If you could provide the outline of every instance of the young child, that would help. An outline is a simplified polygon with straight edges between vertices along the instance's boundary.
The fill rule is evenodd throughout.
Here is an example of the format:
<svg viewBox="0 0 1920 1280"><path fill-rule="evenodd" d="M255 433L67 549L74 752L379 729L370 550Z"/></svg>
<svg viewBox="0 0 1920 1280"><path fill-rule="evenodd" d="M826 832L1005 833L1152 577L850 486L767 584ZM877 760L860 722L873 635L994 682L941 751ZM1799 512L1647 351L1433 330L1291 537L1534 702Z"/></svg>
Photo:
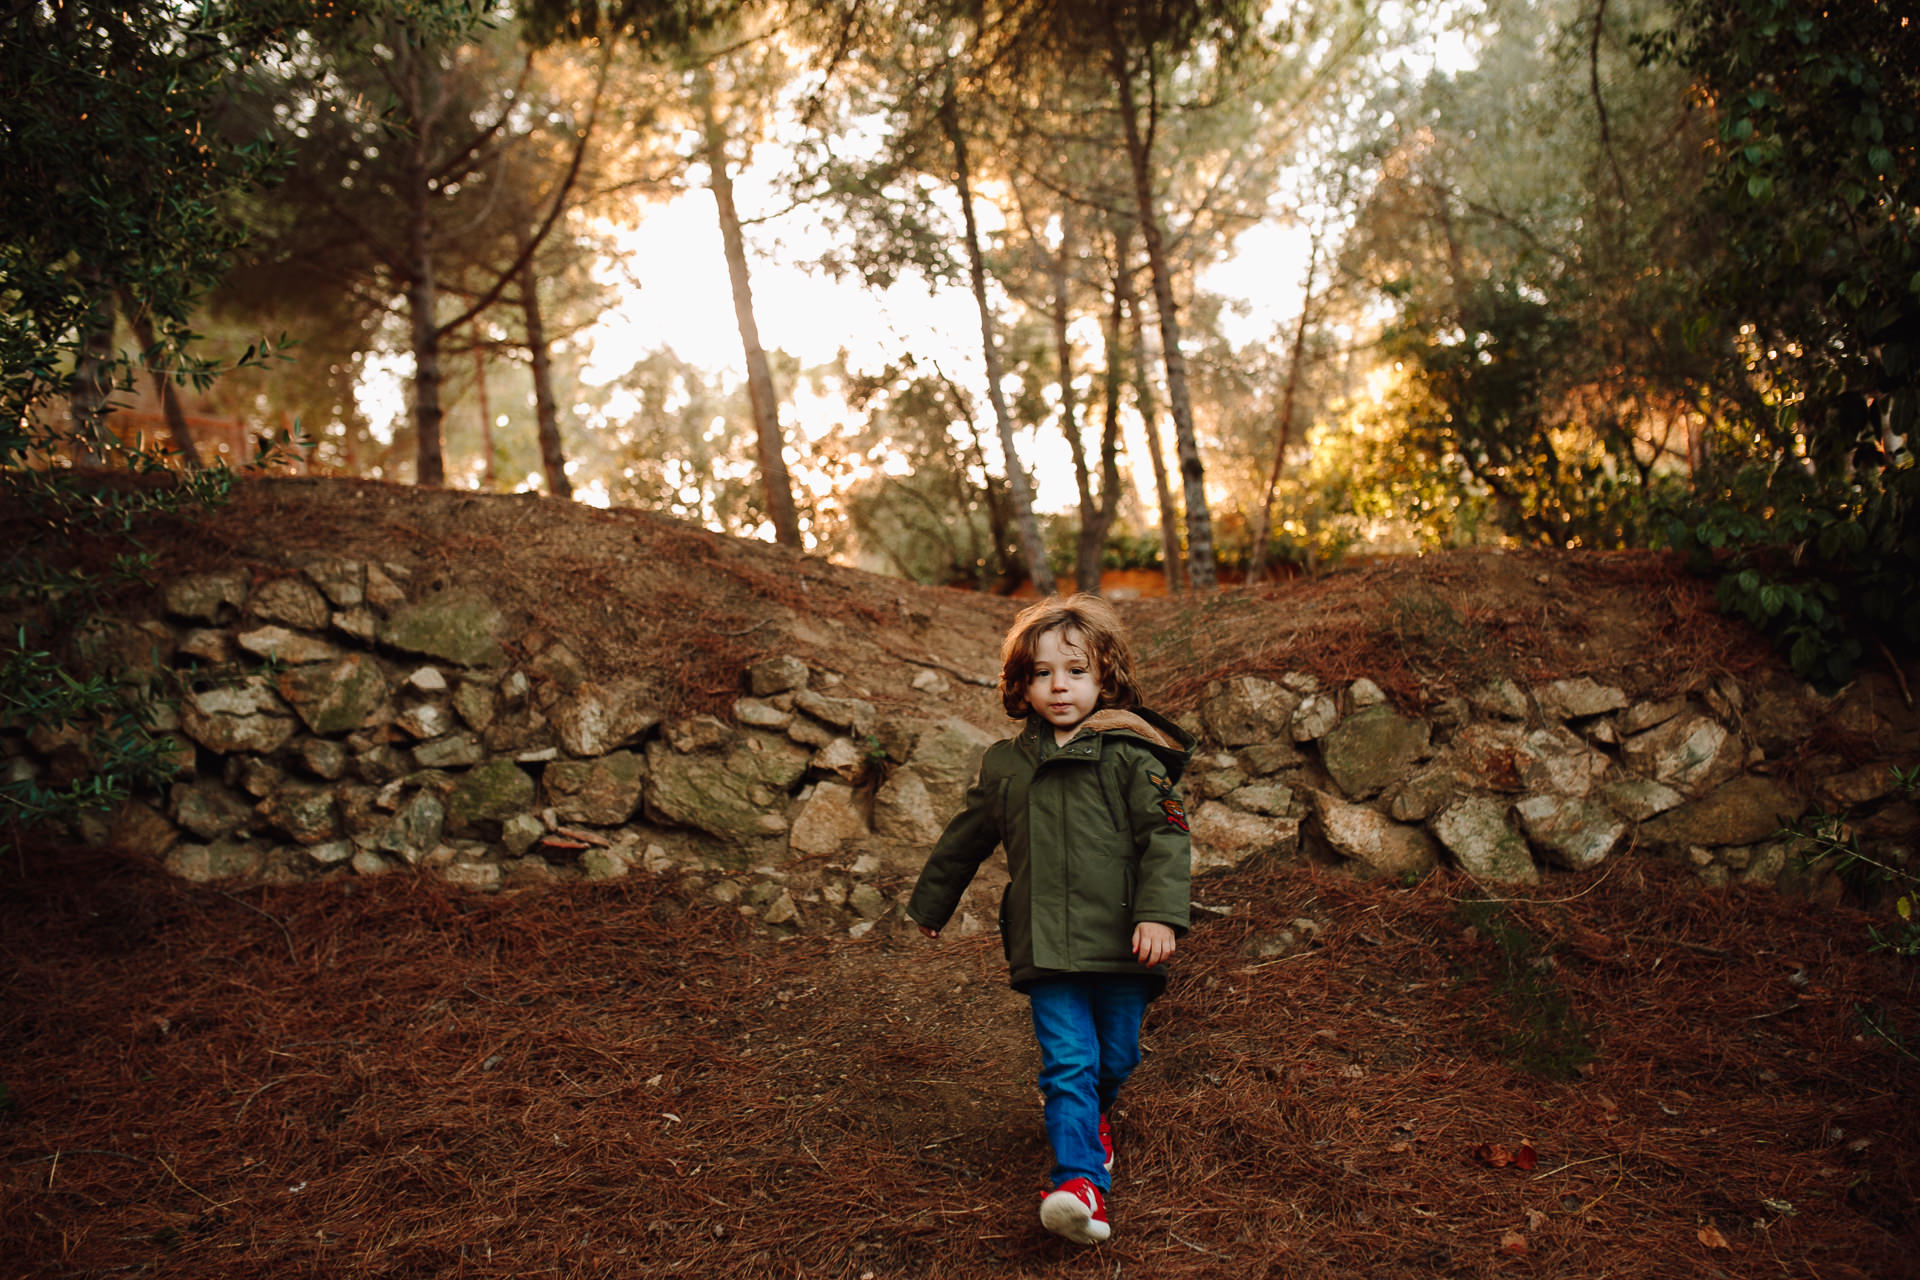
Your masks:
<svg viewBox="0 0 1920 1280"><path fill-rule="evenodd" d="M1004 845L1011 879L1000 904L1000 932L1014 987L1029 996L1040 1053L1045 1122L1055 1161L1039 1215L1046 1228L1077 1242L1097 1243L1111 1236L1106 1204L1113 1153L1108 1117L1118 1092L1140 1060L1139 1036L1146 1007L1166 986L1165 964L1189 925L1190 850L1186 818L1176 786L1193 747L1193 737L1142 705L1129 647L1114 609L1098 597L1079 594L1040 601L1019 614L1003 645L1000 690L1009 717L1026 720L1020 733L987 749L977 782L929 855L906 910L927 937L937 937L983 860Z"/></svg>

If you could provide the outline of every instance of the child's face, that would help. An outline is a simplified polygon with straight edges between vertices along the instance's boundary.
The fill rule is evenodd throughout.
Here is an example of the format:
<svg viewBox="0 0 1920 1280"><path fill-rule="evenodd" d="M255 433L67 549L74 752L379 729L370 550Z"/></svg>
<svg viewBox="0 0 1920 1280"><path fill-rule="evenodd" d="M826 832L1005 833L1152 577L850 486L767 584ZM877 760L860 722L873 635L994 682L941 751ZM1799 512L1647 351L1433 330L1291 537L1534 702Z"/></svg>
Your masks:
<svg viewBox="0 0 1920 1280"><path fill-rule="evenodd" d="M1035 641L1034 669L1026 690L1031 709L1055 727L1057 739L1062 741L1097 708L1099 694L1099 672L1077 628L1058 627L1041 634Z"/></svg>

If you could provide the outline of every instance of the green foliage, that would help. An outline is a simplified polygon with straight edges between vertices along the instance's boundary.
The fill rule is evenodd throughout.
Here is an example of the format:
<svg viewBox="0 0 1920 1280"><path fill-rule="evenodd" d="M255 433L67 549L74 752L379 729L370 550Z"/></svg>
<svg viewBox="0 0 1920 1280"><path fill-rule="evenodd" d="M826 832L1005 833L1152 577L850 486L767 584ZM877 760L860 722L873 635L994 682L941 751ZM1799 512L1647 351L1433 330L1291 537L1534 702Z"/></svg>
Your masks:
<svg viewBox="0 0 1920 1280"><path fill-rule="evenodd" d="M1864 852L1846 815L1817 813L1783 830L1804 845L1800 858L1803 865L1829 867L1871 906L1888 910L1893 920L1868 926L1871 951L1889 953L1908 963L1920 963L1920 872L1906 855L1890 858ZM1862 1026L1906 1059L1920 1061L1898 1024L1911 1021L1911 1008L1904 1010L1904 1018L1878 1005L1856 1005L1854 1011ZM1891 770L1896 789L1906 799L1920 798L1920 764L1903 769L1895 765Z"/></svg>
<svg viewBox="0 0 1920 1280"><path fill-rule="evenodd" d="M11 842L27 828L109 806L132 786L155 784L169 774L172 745L155 734L147 718L149 690L124 682L112 657L87 653L81 638L97 633L113 593L152 574L136 538L149 519L218 502L232 481L224 469L178 477L158 450L117 440L104 429L113 394L129 387L134 366L113 340L117 313L139 314L153 327L157 343L140 361L201 387L221 370L194 354L189 318L240 240L233 201L271 175L277 161L269 148L210 129L233 75L310 33L335 43L365 37L367 12L289 1L195 5L72 3L12 6L0 24L0 309L0 494L17 539L0 571L0 604L9 634L0 641L0 736L37 736L53 747L55 766L44 779L15 769L0 786L0 825ZM471 16L465 3L395 0L379 13L415 25L457 25ZM117 481L75 471L73 463L115 465L137 476ZM70 568L79 552L111 561L105 573ZM270 360L274 346L254 343L238 361L242 366Z"/></svg>
<svg viewBox="0 0 1920 1280"><path fill-rule="evenodd" d="M1848 681L1874 641L1911 650L1920 640L1920 523L1920 473L1909 450L1903 450L1898 465L1825 480L1792 461L1769 467L1757 462L1738 468L1705 503L1672 514L1667 535L1673 546L1688 553L1697 572L1718 575L1714 592L1723 611L1743 617L1772 638L1800 676L1829 689Z"/></svg>
<svg viewBox="0 0 1920 1280"><path fill-rule="evenodd" d="M1462 919L1493 946L1496 961L1473 975L1492 982L1499 1009L1487 1008L1486 1029L1497 1038L1502 1056L1517 1068L1550 1079L1569 1079L1596 1056L1587 1023L1576 1014L1555 975L1556 967L1550 948L1498 901L1469 898L1461 903Z"/></svg>
<svg viewBox="0 0 1920 1280"><path fill-rule="evenodd" d="M1390 412L1403 426L1383 462L1459 482L1460 509L1511 539L1547 546L1615 547L1647 541L1656 492L1684 474L1686 425L1711 405L1712 354L1688 346L1684 324L1697 289L1690 217L1700 164L1685 106L1685 77L1672 68L1643 67L1631 56L1621 29L1650 6L1619 3L1596 15L1590 5L1558 2L1502 9L1473 69L1432 80L1378 106L1393 122L1378 144L1378 175L1343 254L1345 270L1371 282L1395 312L1382 338L1383 355L1405 379ZM1454 498L1428 516L1444 518Z"/></svg>
<svg viewBox="0 0 1920 1280"><path fill-rule="evenodd" d="M0 733L40 732L56 745L56 761L65 753L71 762L55 781L29 775L0 780L0 811L13 839L21 830L49 823L66 822L87 813L105 811L130 790L158 787L175 774L175 746L155 731L148 720L150 703L106 672L80 677L50 652L31 646L23 628L0 651Z"/></svg>
<svg viewBox="0 0 1920 1280"><path fill-rule="evenodd" d="M1681 4L1678 28L1647 47L1691 70L1717 121L1713 172L1700 218L1717 240L1706 298L1715 311L1698 326L1741 331L1728 356L1744 391L1720 446L1723 462L1698 480L1705 503L1676 520L1671 539L1720 577L1720 601L1775 636L1799 673L1829 685L1845 681L1873 642L1909 650L1920 643L1920 487L1913 438L1920 402L1920 105L1920 48L1900 7L1859 0L1810 11L1782 0L1717 0Z"/></svg>
<svg viewBox="0 0 1920 1280"><path fill-rule="evenodd" d="M1868 926L1873 951L1887 951L1909 961L1920 961L1920 872L1907 857L1890 858L1863 851L1847 814L1816 813L1783 830L1805 846L1800 856L1803 864L1830 866L1865 900L1888 909L1895 919L1884 935L1877 926ZM1895 765L1890 769L1897 792L1907 799L1920 798L1920 764L1903 769Z"/></svg>

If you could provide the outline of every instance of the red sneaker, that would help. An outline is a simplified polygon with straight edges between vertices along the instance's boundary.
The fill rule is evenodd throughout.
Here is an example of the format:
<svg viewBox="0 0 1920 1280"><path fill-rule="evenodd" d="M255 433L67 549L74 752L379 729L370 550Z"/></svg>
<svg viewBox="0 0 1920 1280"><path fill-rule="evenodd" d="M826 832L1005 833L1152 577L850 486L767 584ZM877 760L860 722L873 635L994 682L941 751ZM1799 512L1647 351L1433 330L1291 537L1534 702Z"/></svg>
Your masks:
<svg viewBox="0 0 1920 1280"><path fill-rule="evenodd" d="M1078 1243L1095 1244L1106 1241L1111 1235L1103 1193L1086 1178L1074 1178L1061 1185L1042 1199L1039 1218L1046 1229Z"/></svg>
<svg viewBox="0 0 1920 1280"><path fill-rule="evenodd" d="M1107 1116L1103 1115L1099 1118L1098 1135L1105 1156L1104 1167L1107 1172L1111 1174L1114 1164L1114 1148L1109 1123Z"/></svg>

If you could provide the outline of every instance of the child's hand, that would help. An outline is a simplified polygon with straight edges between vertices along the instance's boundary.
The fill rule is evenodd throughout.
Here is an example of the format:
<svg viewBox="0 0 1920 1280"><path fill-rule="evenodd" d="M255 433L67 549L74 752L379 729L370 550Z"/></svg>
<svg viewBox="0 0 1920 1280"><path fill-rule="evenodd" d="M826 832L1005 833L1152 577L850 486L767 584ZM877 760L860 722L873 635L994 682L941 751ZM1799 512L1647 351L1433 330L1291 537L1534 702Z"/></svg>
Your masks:
<svg viewBox="0 0 1920 1280"><path fill-rule="evenodd" d="M1132 936L1132 951L1139 963L1145 966L1152 966L1164 962L1172 956L1176 948L1176 938L1170 926L1155 922L1142 922L1136 926Z"/></svg>
<svg viewBox="0 0 1920 1280"><path fill-rule="evenodd" d="M939 931L924 925L918 925L919 931L926 937L930 939L938 938Z"/></svg>

